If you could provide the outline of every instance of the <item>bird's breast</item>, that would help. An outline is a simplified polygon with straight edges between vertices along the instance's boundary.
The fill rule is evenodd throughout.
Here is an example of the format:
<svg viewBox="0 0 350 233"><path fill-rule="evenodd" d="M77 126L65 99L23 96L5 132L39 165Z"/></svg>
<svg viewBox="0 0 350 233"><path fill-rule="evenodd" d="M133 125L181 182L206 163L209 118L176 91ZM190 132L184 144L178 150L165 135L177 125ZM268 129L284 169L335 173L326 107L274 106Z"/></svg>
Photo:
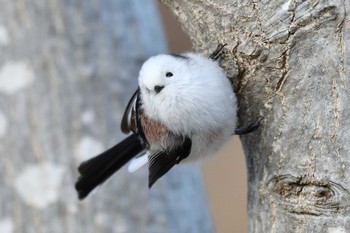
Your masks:
<svg viewBox="0 0 350 233"><path fill-rule="evenodd" d="M150 145L158 145L156 144L162 145L167 138L169 134L169 130L160 122L153 119L152 119L142 112L141 111L140 118L140 122L145 136L147 140Z"/></svg>

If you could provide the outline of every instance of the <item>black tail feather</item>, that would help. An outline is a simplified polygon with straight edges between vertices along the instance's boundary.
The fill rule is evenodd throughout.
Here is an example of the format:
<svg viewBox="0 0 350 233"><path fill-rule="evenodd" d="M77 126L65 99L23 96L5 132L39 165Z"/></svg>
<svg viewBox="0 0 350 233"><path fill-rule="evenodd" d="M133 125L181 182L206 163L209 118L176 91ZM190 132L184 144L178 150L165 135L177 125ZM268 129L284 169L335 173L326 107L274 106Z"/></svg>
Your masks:
<svg viewBox="0 0 350 233"><path fill-rule="evenodd" d="M124 165L130 160L145 149L145 147L142 140L138 134L133 134L115 146L97 156L90 159L84 162L79 166L78 170L81 175L76 183L75 187L78 193L79 200L85 198L92 190L105 181Z"/></svg>

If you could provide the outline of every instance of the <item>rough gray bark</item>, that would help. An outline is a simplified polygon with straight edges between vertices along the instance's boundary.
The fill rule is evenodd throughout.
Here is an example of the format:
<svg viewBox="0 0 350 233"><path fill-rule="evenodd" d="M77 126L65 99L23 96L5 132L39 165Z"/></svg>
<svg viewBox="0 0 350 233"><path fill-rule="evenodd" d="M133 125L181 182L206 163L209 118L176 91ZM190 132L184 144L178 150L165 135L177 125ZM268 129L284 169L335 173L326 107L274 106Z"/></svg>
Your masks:
<svg viewBox="0 0 350 233"><path fill-rule="evenodd" d="M203 52L214 48L218 42L227 43L227 55L222 65L232 79L239 98L239 112L240 124L247 124L259 116L264 117L264 124L259 131L241 138L245 152L249 175L249 193L248 198L249 232L350 232L350 107L350 81L350 37L349 16L350 4L348 0L280 0L266 1L248 0L244 1L186 0L162 0L174 13L180 23L191 38L196 49Z"/></svg>
<svg viewBox="0 0 350 233"><path fill-rule="evenodd" d="M19 0L10 1L0 0L0 187L0 233L85 232L147 232L152 233L177 232L213 232L200 172L197 167L184 167L176 169L157 183L150 192L147 187L147 168L132 174L122 170L96 193L82 202L78 201L74 188L74 183L78 175L76 169L80 162L113 145L124 137L120 132L119 125L125 105L137 86L137 76L141 63L150 55L165 51L166 47L155 1L105 0L64 1L54 0L23 1Z"/></svg>

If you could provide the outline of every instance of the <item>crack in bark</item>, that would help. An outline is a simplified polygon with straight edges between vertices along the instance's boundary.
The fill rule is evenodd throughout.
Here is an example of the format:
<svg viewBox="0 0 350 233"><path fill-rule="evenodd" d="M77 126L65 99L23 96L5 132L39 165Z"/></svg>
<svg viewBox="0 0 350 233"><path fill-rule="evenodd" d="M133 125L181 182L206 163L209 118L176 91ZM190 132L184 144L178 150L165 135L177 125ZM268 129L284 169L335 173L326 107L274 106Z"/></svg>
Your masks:
<svg viewBox="0 0 350 233"><path fill-rule="evenodd" d="M285 83L288 76L289 68L288 60L291 46L291 38L293 34L290 29L291 29L291 25L293 24L295 17L295 8L293 8L289 25L288 35L286 41L286 45L284 51L283 51L281 56L282 58L282 66L281 71L282 69L282 74L280 78L277 83L276 87L275 88L275 92L280 92L282 88ZM291 1L291 2L295 3L295 0Z"/></svg>
<svg viewBox="0 0 350 233"><path fill-rule="evenodd" d="M262 35L265 35L266 34L263 29L262 24L260 13L259 4L258 5L259 1L253 0L252 3L252 7L254 11L255 9L257 19L257 23L258 27L261 32Z"/></svg>
<svg viewBox="0 0 350 233"><path fill-rule="evenodd" d="M312 173L315 174L316 172L316 165L317 167L316 160L317 162L316 158L317 156L312 145L313 140L310 138L307 145L308 152L309 150L310 159L309 166L311 170L312 168ZM312 166L311 168L310 166L311 164ZM317 128L316 126L316 128L315 131Z"/></svg>
<svg viewBox="0 0 350 233"><path fill-rule="evenodd" d="M281 90L287 79L289 70L288 62L289 54L289 44L287 41L286 48L282 53L281 57L282 59L281 76L277 82L275 89L275 92L279 93Z"/></svg>
<svg viewBox="0 0 350 233"><path fill-rule="evenodd" d="M335 143L336 141L336 135L338 131L338 129L340 125L340 115L339 98L339 93L337 90L337 83L336 79L334 79L332 85L332 95L334 99L333 107L334 121L335 127L331 136L332 139Z"/></svg>

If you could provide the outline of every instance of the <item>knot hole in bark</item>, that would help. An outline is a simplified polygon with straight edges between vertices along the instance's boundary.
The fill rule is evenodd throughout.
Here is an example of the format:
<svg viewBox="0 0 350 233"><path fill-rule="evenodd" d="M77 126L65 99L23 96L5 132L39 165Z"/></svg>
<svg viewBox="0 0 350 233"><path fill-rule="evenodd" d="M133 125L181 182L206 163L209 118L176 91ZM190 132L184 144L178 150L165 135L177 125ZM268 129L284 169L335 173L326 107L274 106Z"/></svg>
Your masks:
<svg viewBox="0 0 350 233"><path fill-rule="evenodd" d="M268 190L272 193L271 197L273 201L282 206L286 210L291 213L300 214L308 214L317 216L331 214L336 212L341 213L350 207L350 195L348 191L340 185L324 178L322 179L307 175L298 178L288 174L286 175L276 176L272 178L268 184Z"/></svg>

